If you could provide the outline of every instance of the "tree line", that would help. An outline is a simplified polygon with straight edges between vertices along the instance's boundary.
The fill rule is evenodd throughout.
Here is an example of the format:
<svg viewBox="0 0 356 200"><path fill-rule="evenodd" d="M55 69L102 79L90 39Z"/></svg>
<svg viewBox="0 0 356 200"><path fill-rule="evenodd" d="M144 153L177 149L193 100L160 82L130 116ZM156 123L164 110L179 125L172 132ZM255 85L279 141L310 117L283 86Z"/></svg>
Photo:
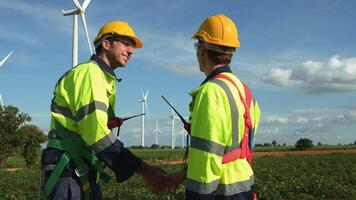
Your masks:
<svg viewBox="0 0 356 200"><path fill-rule="evenodd" d="M21 112L17 107L11 105L7 106L0 107L0 168L4 168L5 160L11 156L20 154L24 157L27 167L34 165L39 157L41 150L41 144L47 141L47 136L38 126L28 123L31 122L31 118L29 114Z"/></svg>

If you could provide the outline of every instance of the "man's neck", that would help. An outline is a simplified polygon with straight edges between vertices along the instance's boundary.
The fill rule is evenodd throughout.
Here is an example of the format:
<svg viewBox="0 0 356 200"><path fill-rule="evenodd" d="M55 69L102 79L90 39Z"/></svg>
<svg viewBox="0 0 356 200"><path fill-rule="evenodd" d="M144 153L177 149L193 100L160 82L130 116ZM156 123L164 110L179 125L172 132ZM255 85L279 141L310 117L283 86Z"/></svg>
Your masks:
<svg viewBox="0 0 356 200"><path fill-rule="evenodd" d="M103 53L99 54L98 57L99 57L111 68L112 68L110 64L110 62L106 55Z"/></svg>
<svg viewBox="0 0 356 200"><path fill-rule="evenodd" d="M224 66L226 65L218 64L216 65L209 65L207 66L205 71L204 72L206 76L206 77L210 75L214 70L220 67Z"/></svg>

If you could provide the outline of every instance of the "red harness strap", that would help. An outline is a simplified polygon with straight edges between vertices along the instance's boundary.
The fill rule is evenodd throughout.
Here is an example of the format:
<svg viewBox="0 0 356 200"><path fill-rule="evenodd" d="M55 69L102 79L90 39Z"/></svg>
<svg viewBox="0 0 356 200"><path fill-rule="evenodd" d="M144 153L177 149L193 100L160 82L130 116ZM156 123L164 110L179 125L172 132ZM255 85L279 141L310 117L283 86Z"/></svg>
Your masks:
<svg viewBox="0 0 356 200"><path fill-rule="evenodd" d="M241 143L240 148L234 150L227 153L223 155L222 160L223 164L231 162L236 160L240 158L246 158L250 165L252 165L252 152L249 147L249 135L252 129L252 126L250 114L250 105L252 98L251 92L247 86L247 85L243 84L245 92L245 99L243 98L241 93L239 89L235 83L231 78L226 75L222 74L218 74L212 79L216 79L219 78L224 79L228 81L234 85L238 91L240 99L243 104L245 108L245 112L244 116L245 120L244 134Z"/></svg>

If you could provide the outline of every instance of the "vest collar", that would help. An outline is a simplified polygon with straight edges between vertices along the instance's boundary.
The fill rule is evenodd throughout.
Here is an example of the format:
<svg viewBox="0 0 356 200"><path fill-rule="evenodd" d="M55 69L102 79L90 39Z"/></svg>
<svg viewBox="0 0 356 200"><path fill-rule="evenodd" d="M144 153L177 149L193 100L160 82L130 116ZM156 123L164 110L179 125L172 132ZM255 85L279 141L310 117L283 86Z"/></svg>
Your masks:
<svg viewBox="0 0 356 200"><path fill-rule="evenodd" d="M90 59L90 61L95 62L102 70L103 71L108 73L114 77L116 79L117 79L115 74L112 68L107 65L100 57L95 54L93 54Z"/></svg>
<svg viewBox="0 0 356 200"><path fill-rule="evenodd" d="M201 85L205 84L208 81L214 77L218 74L226 72L232 73L232 72L229 66L222 66L217 68L212 72L210 73L202 83Z"/></svg>

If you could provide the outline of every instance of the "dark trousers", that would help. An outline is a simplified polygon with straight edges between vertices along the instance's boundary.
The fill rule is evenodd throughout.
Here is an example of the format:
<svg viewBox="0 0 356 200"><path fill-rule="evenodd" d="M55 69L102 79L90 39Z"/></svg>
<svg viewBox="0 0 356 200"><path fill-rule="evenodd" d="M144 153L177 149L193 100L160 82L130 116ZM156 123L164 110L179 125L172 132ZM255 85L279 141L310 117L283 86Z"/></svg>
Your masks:
<svg viewBox="0 0 356 200"><path fill-rule="evenodd" d="M79 200L84 199L84 194L81 190L80 184L78 181L71 177L60 177L54 188L51 193L50 198L52 200ZM92 183L91 188L90 199L93 200L100 200L102 199L101 195L101 191L99 186L95 184L94 186Z"/></svg>

